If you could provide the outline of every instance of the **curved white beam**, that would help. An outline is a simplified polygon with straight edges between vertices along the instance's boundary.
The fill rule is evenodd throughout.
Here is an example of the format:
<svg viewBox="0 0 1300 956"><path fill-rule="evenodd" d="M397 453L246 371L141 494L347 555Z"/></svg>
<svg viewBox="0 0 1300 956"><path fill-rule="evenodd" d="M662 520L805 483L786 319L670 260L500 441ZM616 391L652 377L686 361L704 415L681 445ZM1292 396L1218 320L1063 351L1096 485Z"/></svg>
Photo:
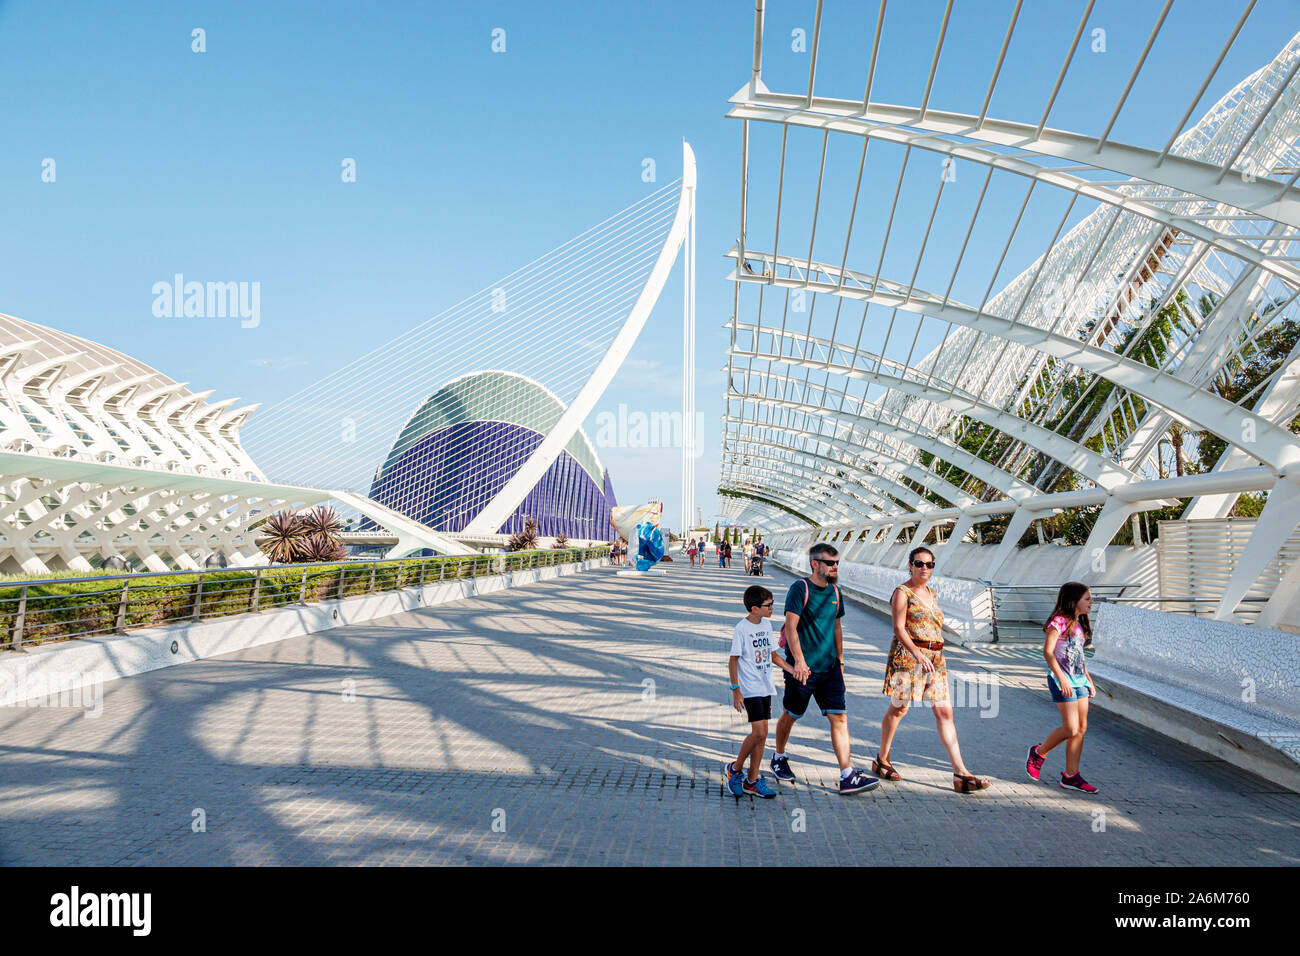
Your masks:
<svg viewBox="0 0 1300 956"><path fill-rule="evenodd" d="M869 448L858 448L824 435L790 426L767 422L756 422L727 414L723 418L724 424L734 424L769 430L788 436L824 444L848 456L861 454L874 459L887 459L889 475L906 478L923 486L954 506L974 505L978 500L933 472L922 469L912 461L903 458L873 435L863 436L873 443ZM777 443L795 450L796 446ZM770 440L770 436L764 436L764 440Z"/></svg>
<svg viewBox="0 0 1300 956"><path fill-rule="evenodd" d="M1244 433L1254 435L1247 452L1282 475L1300 467L1300 437L1256 414L1151 366L1050 331L983 312L913 288L910 297L898 284L850 270L843 270L844 283L777 275L775 268L770 276L748 276L735 269L729 278L739 282L750 281L869 302L925 316L1024 345L1102 377L1207 430L1231 444L1242 445ZM788 269L805 269L806 259L778 255L777 264ZM839 278L842 272L836 267L816 263L813 271ZM750 256L772 262L772 255L746 252Z"/></svg>
<svg viewBox="0 0 1300 956"><path fill-rule="evenodd" d="M875 369L866 369L779 353L770 353L746 350L734 347L732 354L826 372L860 381L876 383L900 392L924 399L959 414L965 414L1043 452L1102 487L1113 487L1138 478L1136 473L1059 434L1001 410L968 393L952 391ZM843 347L823 339L790 331L761 330L767 333L822 348L824 354L831 355L834 349ZM736 323L737 330L758 333L757 327L743 323ZM860 351L860 357L870 359L875 357Z"/></svg>
<svg viewBox="0 0 1300 956"><path fill-rule="evenodd" d="M819 96L809 102L805 96L748 90L748 86L731 99L736 105L727 115L732 118L773 122L882 138L900 127L909 127L945 137L958 137L1073 162L1102 171L1117 173L1225 204L1300 228L1300 189L1265 177L1221 176L1220 166L1185 157L1110 141L1102 144L1095 138L1065 131L1045 128L1039 134L1031 124L978 117L928 108L922 117L916 108L873 103L863 112L862 103Z"/></svg>
<svg viewBox="0 0 1300 956"><path fill-rule="evenodd" d="M920 485L955 506L975 505L979 501L934 472L919 467L913 459L907 459L872 432L860 436L866 444L857 446L796 426L771 422L756 422L726 413L724 422L765 429L791 437L824 444L848 456L862 455L880 461L882 468L888 469L888 474L898 478L906 478Z"/></svg>
<svg viewBox="0 0 1300 956"><path fill-rule="evenodd" d="M696 173L694 154L689 144L683 141L683 174L678 207L663 246L640 293L615 339L587 382L534 452L484 508L462 529L465 535L496 532L541 479L594 407L630 351L658 299L679 250L688 237L695 211Z"/></svg>
<svg viewBox="0 0 1300 956"><path fill-rule="evenodd" d="M733 442L755 450L741 453L748 456L766 449L773 448L799 456L811 458L824 463L828 467L847 471L853 479L860 483L899 499L918 509L933 503L919 496L913 489L893 481L889 476L871 472L854 463L797 447L791 444L774 440L771 436L751 439L727 435L726 440L729 444ZM726 456L737 452L723 451L724 465ZM784 457L776 460L789 460Z"/></svg>
<svg viewBox="0 0 1300 956"><path fill-rule="evenodd" d="M777 471L787 470L810 483L808 487L829 490L821 481L837 481L842 483L841 491L859 493L868 498L871 504L896 508L879 486L865 480L846 466L836 463L829 466L845 471L846 475L842 477L817 467L795 461L781 455L768 453L761 446L755 445L753 449L740 452L724 452L724 465L736 467L743 463L725 459L743 457L748 465L767 468L768 463L777 467ZM916 508L916 504L925 502L908 489L903 489L910 507ZM850 499L844 499L851 507L858 503ZM850 514L856 517L858 512L851 510ZM808 453L798 452L802 456Z"/></svg>
<svg viewBox="0 0 1300 956"><path fill-rule="evenodd" d="M836 421L845 422L879 435L898 436L910 444L960 468L1014 501L1042 493L1035 486L1004 471L943 438L923 432L904 418L892 423L860 415L837 411L820 406L788 400L756 396L746 399L759 403L825 417Z"/></svg>
<svg viewBox="0 0 1300 956"><path fill-rule="evenodd" d="M844 516L840 513L823 507L821 502L817 502L815 507L799 496L779 487L772 487L765 483L755 481L751 478L741 477L732 482L728 490L752 495L767 499L773 507L778 505L797 515L814 527L820 528L826 524L829 519L838 519Z"/></svg>

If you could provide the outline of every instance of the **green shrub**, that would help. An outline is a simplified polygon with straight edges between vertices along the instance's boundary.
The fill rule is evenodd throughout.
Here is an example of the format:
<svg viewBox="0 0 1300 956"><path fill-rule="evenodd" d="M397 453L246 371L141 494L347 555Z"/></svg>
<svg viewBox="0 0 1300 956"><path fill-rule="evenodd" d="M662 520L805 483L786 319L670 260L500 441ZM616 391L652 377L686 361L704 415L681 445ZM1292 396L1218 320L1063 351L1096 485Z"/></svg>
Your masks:
<svg viewBox="0 0 1300 956"><path fill-rule="evenodd" d="M250 612L258 572L253 568L202 572L201 600L199 592L199 571L155 576L113 577L113 571L78 575L82 578L106 577L110 580L69 580L50 575L0 578L0 643L7 644L12 636L23 588L12 582L29 581L22 637L24 644L114 632L125 586L128 600L123 627L130 629L192 619L199 598L203 619ZM504 555L443 556L429 559L410 558L376 562L347 562L317 566L274 565L261 567L258 610L357 596L373 590L378 592L418 586L423 565L425 585L535 566L547 566L604 556L605 547L583 549L520 551Z"/></svg>

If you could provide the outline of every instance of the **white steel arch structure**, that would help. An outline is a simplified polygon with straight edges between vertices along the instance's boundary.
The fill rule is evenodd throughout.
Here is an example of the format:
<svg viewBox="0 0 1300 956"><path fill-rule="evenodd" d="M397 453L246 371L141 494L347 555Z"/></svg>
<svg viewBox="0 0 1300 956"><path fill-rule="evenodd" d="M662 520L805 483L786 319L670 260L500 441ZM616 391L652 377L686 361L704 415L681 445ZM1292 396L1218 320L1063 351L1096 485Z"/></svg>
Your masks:
<svg viewBox="0 0 1300 956"><path fill-rule="evenodd" d="M645 281L622 326L596 368L539 447L466 528L466 534L494 532L521 502L576 433L612 380L633 346L660 295L679 250L686 246L685 275L686 299L686 352L693 357L694 281L693 240L697 178L693 149L683 140L683 171L677 207L662 246ZM683 507L691 506L689 496L694 490L683 472ZM687 382L688 401L693 403L693 384ZM692 424L683 422L688 434ZM689 449L683 448L685 461Z"/></svg>
<svg viewBox="0 0 1300 956"><path fill-rule="evenodd" d="M579 427L618 370L655 304L679 249L687 247L686 301L688 322L693 319L693 230L696 180L693 151L683 142L683 176L489 288L255 418L254 445L246 452L241 434L257 404L236 407L237 398L214 402L127 355L94 342L0 314L0 572L35 574L59 570L86 571L113 558L151 570L197 569L216 556L233 566L266 562L251 527L277 509L297 510L332 501L375 522L397 539L387 554L396 558L428 547L445 554L467 554L488 541L576 435L579 457L599 463ZM367 496L371 480L413 410L441 383L508 354L550 371L548 386L573 394L569 400L543 389L563 411L537 448L518 463L512 480L481 507L473 525L458 536L442 533ZM510 405L522 392L503 388L496 406L507 420L529 412ZM463 340L447 342L449 328Z"/></svg>
<svg viewBox="0 0 1300 956"><path fill-rule="evenodd" d="M847 541L851 560L878 554L906 527L916 542L938 527L960 541L978 523L999 516L1007 525L987 571L993 577L1034 521L1063 508L1091 508L1097 515L1075 566L1080 571L1133 515L1190 501L1183 517L1222 517L1245 491L1267 495L1255 531L1219 600L1214 616L1227 619L1300 521L1300 269L1300 34L1217 101L1192 127L1183 130L1254 10L1253 0L1224 29L1224 45L1183 115L1156 147L1119 143L1110 136L1161 34L1173 4L1160 10L1108 121L1095 136L1047 126L1095 4L1083 3L1042 115L1027 123L988 115L1022 9L1015 1L978 115L936 109L929 104L954 4L945 4L932 60L912 106L872 100L882 41L888 43L887 1L880 2L870 43L861 46L865 92L853 99L817 89L824 2L813 3L807 87L771 92L763 79L764 1L756 0L752 77L732 99L728 117L740 120L742 163L740 225L736 247L719 492L732 521L763 526L786 546L816 538ZM1212 459L1204 473L1184 473L1184 439ZM1258 618L1274 624L1292 596L1278 590ZM900 248L903 216L921 223L920 238ZM1175 435L1178 475L1168 476L1163 455ZM991 263L975 282L961 268L978 257ZM1003 267L1016 260L1030 264L1006 282ZM963 302L953 290L964 286L979 296Z"/></svg>
<svg viewBox="0 0 1300 956"><path fill-rule="evenodd" d="M269 474L281 480L331 488L335 499L398 535L390 558L428 547L450 553L501 542L501 528L573 439L626 358L659 298L679 250L685 248L686 329L693 334L693 238L696 174L693 150L682 142L683 177L662 186L578 236L262 412L246 436L250 449ZM368 498L367 490L412 413L448 381L486 369L520 372L545 388L564 409L534 450L503 449L493 462L510 477L492 490L486 482L468 510L474 515L459 531L444 534ZM510 406L521 401L501 375L501 394L484 398L507 421L528 410ZM683 495L692 493L683 471Z"/></svg>
<svg viewBox="0 0 1300 956"><path fill-rule="evenodd" d="M98 562L116 559L151 570L196 569L216 553L235 566L263 561L247 526L279 507L303 507L329 500L329 492L270 483L241 446L238 431L256 405L237 406L235 397L210 403L211 390L197 393L131 357L97 343L7 315L0 317L0 571L37 575L57 570L88 571Z"/></svg>

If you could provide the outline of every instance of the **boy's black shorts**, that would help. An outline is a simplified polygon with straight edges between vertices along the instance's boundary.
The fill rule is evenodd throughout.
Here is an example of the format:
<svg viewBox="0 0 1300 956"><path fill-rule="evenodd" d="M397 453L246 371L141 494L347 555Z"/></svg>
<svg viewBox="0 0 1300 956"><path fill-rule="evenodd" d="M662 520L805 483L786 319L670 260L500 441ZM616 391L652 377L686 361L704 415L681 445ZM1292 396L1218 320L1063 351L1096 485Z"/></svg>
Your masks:
<svg viewBox="0 0 1300 956"><path fill-rule="evenodd" d="M748 721L752 723L771 719L772 701L771 695L761 697L748 697L743 699Z"/></svg>

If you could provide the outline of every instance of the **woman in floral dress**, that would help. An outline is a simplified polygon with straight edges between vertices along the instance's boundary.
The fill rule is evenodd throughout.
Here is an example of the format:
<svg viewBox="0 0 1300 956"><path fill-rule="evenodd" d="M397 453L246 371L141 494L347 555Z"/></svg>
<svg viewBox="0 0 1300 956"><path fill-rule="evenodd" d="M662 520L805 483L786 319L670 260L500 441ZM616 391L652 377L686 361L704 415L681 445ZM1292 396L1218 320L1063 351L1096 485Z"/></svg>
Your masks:
<svg viewBox="0 0 1300 956"><path fill-rule="evenodd" d="M935 716L938 733L953 766L953 789L960 793L971 793L987 788L990 780L972 775L962 761L954 721L945 659L943 653L943 616L934 593L928 586L935 564L933 554L927 548L917 547L909 555L910 580L896 588L891 598L894 637L890 647L883 692L892 700L882 722L880 751L872 766L872 772L885 780L896 781L902 776L890 763L890 750L896 731L912 702L919 701L931 705Z"/></svg>

